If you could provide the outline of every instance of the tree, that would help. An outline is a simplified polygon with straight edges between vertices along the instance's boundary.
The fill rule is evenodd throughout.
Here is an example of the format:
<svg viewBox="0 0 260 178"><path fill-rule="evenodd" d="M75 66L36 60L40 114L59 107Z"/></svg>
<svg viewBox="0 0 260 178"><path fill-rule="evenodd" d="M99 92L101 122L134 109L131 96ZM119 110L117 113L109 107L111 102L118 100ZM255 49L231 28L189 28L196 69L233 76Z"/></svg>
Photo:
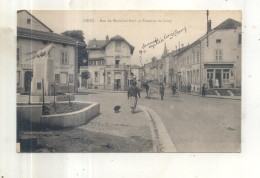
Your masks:
<svg viewBox="0 0 260 178"><path fill-rule="evenodd" d="M83 66L88 64L88 56L86 48L86 46L79 46L78 49L78 73L79 71L80 66ZM84 34L82 30L72 30L70 31L66 31L60 34L62 34L62 35L70 37L75 39L85 44L86 44L84 40L85 40Z"/></svg>

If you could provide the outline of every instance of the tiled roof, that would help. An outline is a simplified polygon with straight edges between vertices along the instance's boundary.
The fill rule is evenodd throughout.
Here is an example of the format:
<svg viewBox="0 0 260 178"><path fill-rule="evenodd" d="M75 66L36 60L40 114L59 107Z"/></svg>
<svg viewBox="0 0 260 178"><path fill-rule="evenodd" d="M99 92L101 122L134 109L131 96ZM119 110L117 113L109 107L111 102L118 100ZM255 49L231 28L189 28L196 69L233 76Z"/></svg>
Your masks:
<svg viewBox="0 0 260 178"><path fill-rule="evenodd" d="M230 29L234 28L241 27L241 23L230 18L226 20L220 24L216 27L215 26L214 30L223 29Z"/></svg>
<svg viewBox="0 0 260 178"><path fill-rule="evenodd" d="M87 49L103 49L112 41L123 41L127 43L131 49L131 53L133 53L135 47L133 46L122 37L118 35L114 37L113 37L107 41L105 40L98 40L94 39L89 41Z"/></svg>
<svg viewBox="0 0 260 178"><path fill-rule="evenodd" d="M72 38L62 35L56 33L33 30L17 27L17 37L29 38L30 39L42 40L59 43L66 44L68 44L75 45L77 41L76 39ZM78 41L78 45L81 46L85 46L85 43Z"/></svg>
<svg viewBox="0 0 260 178"><path fill-rule="evenodd" d="M102 49L102 48L106 43L106 41L104 40L94 40L96 39L92 40L89 41L87 49Z"/></svg>

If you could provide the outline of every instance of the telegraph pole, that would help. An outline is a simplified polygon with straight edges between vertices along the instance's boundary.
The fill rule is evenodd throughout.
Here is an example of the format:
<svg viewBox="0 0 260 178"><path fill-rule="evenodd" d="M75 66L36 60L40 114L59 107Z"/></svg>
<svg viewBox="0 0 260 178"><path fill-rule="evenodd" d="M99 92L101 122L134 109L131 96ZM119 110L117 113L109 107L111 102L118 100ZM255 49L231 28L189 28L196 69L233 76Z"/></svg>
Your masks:
<svg viewBox="0 0 260 178"><path fill-rule="evenodd" d="M209 11L208 9L206 14L207 16L207 48L208 46L208 39L209 25L208 17L209 15Z"/></svg>

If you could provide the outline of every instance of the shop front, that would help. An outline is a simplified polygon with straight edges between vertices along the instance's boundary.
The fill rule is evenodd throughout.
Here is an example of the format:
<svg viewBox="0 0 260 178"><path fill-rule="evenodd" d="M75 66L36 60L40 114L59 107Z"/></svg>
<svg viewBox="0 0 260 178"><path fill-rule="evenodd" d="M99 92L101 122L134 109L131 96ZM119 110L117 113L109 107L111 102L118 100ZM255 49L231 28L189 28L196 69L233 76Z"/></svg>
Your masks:
<svg viewBox="0 0 260 178"><path fill-rule="evenodd" d="M205 64L205 67L207 75L207 83L210 88L220 88L225 89L234 88L235 86L235 77L233 68L233 64Z"/></svg>

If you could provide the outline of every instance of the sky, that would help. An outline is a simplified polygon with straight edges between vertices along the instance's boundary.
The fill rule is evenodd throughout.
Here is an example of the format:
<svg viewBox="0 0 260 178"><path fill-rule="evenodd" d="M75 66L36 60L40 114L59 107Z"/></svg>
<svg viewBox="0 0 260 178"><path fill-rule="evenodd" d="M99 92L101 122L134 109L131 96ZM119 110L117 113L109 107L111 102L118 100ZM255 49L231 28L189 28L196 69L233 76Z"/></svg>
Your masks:
<svg viewBox="0 0 260 178"><path fill-rule="evenodd" d="M85 42L87 43L94 38L98 40L105 40L107 34L110 38L119 35L135 47L135 48L132 58L131 64L141 65L140 58L142 62L142 64L149 63L153 56L160 59L164 49L165 43L169 52L176 49L176 46L182 45L187 46L205 34L207 26L207 18L205 10L199 11L200 10L180 11L168 11L164 10L158 11L129 11L99 11L77 10L68 11L68 10L36 10L32 11L28 11L31 13L56 33L61 33L68 30L81 30L84 32ZM227 19L231 18L240 22L242 21L242 16L241 11L235 11L221 10L217 11L209 10L209 18L212 22L212 29ZM150 48L148 44L154 41L156 38L164 40ZM140 54L139 50L145 50L145 53ZM176 31L180 31L177 34Z"/></svg>

